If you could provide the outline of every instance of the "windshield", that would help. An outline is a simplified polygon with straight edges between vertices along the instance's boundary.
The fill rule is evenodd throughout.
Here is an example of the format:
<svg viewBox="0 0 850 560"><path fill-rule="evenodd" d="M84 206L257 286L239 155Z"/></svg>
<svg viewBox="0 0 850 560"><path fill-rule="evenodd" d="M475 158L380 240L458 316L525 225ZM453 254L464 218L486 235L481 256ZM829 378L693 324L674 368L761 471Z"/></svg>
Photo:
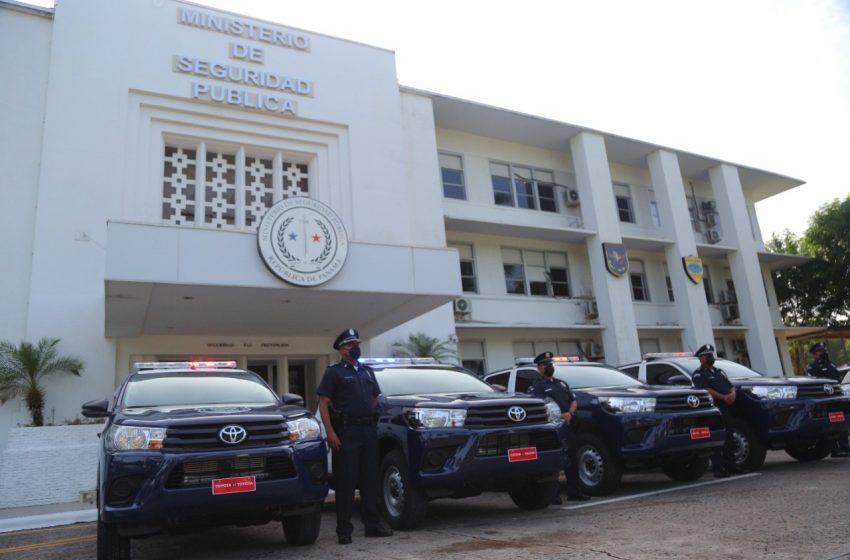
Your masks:
<svg viewBox="0 0 850 560"><path fill-rule="evenodd" d="M468 393L491 393L496 391L491 386L461 369L437 368L387 368L375 372L382 393L387 396Z"/></svg>
<svg viewBox="0 0 850 560"><path fill-rule="evenodd" d="M133 376L127 384L124 400L124 407L190 406L216 404L277 404L277 398L261 380L258 376L251 373L237 372L196 372L172 372L161 374L138 374Z"/></svg>
<svg viewBox="0 0 850 560"><path fill-rule="evenodd" d="M620 371L609 366L601 365L558 365L554 376L567 382L571 389L577 389L597 387L617 387L644 386L644 384L632 378Z"/></svg>
<svg viewBox="0 0 850 560"><path fill-rule="evenodd" d="M749 378L762 377L761 374L738 363L723 359L717 359L714 366L715 367L724 371L729 379L745 379ZM698 358L694 357L692 358L682 358L677 360L690 374L701 367Z"/></svg>

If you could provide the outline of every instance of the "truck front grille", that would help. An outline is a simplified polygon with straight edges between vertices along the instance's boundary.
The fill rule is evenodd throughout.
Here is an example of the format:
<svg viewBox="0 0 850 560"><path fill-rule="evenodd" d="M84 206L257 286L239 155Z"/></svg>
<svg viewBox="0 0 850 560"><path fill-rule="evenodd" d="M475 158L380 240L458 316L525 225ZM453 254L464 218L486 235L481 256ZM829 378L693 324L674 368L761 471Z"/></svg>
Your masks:
<svg viewBox="0 0 850 560"><path fill-rule="evenodd" d="M470 428L481 428L545 423L547 420L547 415L544 403L534 403L532 404L510 405L497 405L473 407L468 408L467 412L467 416L464 426ZM525 418L518 422L511 419L508 415L508 410L517 405L524 410L526 414Z"/></svg>
<svg viewBox="0 0 850 560"><path fill-rule="evenodd" d="M279 445L289 440L289 432L284 422L274 422L263 421L259 422L242 422L207 424L172 426L167 427L167 435L163 443L163 449L205 449L224 448L228 449L272 446ZM219 437L219 431L224 427L233 424L243 427L247 432L247 436L244 441L236 445L225 444Z"/></svg>
<svg viewBox="0 0 850 560"><path fill-rule="evenodd" d="M289 456L282 454L270 456L240 457L231 458L189 461L181 463L174 467L170 474L165 487L171 489L208 486L214 479L253 476L258 480L273 480L294 478L296 474L295 468Z"/></svg>
<svg viewBox="0 0 850 560"><path fill-rule="evenodd" d="M797 386L797 398L825 398L838 396L842 396L841 385L833 382L825 382L821 383L801 384ZM831 393L824 389L827 385L832 389Z"/></svg>
<svg viewBox="0 0 850 560"><path fill-rule="evenodd" d="M488 435L481 438L475 456L482 457L489 457L506 456L509 449L528 447L535 447L538 452L562 448L558 434L553 430L546 431Z"/></svg>
<svg viewBox="0 0 850 560"><path fill-rule="evenodd" d="M660 395L656 397L656 412L685 411L690 411L710 408L712 405L710 396L706 394L700 395L696 395L692 393L687 394L667 395ZM688 396L698 396L699 402L698 406L693 407L688 404Z"/></svg>
<svg viewBox="0 0 850 560"><path fill-rule="evenodd" d="M725 428L721 415L717 414L708 416L684 416L672 419L668 424L667 431L668 435L674 435L689 434L691 429L696 428L708 428L712 431Z"/></svg>

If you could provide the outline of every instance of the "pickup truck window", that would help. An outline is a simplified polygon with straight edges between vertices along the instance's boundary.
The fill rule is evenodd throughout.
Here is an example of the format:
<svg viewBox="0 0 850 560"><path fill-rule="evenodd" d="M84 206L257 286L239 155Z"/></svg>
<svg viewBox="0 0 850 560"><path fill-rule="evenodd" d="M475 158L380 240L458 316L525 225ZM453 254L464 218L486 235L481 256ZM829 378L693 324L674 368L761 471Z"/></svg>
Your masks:
<svg viewBox="0 0 850 560"><path fill-rule="evenodd" d="M556 366L556 377L565 381L570 385L571 389L578 389L592 387L614 387L643 386L644 384L628 376L616 369L604 366L576 365L567 365L565 366Z"/></svg>
<svg viewBox="0 0 850 560"><path fill-rule="evenodd" d="M490 393L495 392L494 388L470 374L459 369L393 368L382 369L375 372L382 393L387 396L430 394L480 393Z"/></svg>
<svg viewBox="0 0 850 560"><path fill-rule="evenodd" d="M137 374L127 382L124 398L123 407L150 407L184 405L188 407L200 405L223 404L277 404L277 398L256 375L247 373L211 373L193 372L171 372L163 374Z"/></svg>

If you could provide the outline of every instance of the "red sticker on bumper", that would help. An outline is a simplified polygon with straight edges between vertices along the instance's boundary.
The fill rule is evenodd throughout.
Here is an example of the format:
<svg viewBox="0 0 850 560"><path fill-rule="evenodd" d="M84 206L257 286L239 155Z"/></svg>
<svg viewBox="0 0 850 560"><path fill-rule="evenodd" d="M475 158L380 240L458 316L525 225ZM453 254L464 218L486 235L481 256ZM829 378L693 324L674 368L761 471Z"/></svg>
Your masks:
<svg viewBox="0 0 850 560"><path fill-rule="evenodd" d="M527 448L517 448L508 450L508 458L509 462L513 462L535 460L538 458L536 447L529 447Z"/></svg>
<svg viewBox="0 0 850 560"><path fill-rule="evenodd" d="M843 412L831 412L828 414L829 420L829 421L833 423L838 422L843 422L845 421L845 417Z"/></svg>
<svg viewBox="0 0 850 560"><path fill-rule="evenodd" d="M252 492L256 490L256 481L254 476L241 477L218 479L212 481L212 495L248 492Z"/></svg>
<svg viewBox="0 0 850 560"><path fill-rule="evenodd" d="M705 427L699 428L694 428L690 430L690 435L692 440L703 439L710 438L710 432L709 428Z"/></svg>

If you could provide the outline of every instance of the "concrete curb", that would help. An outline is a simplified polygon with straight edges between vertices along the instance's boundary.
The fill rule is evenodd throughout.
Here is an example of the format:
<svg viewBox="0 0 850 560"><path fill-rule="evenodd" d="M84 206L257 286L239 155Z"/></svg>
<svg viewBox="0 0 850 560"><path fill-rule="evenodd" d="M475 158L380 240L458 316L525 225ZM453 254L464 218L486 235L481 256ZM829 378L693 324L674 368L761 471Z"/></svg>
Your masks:
<svg viewBox="0 0 850 560"><path fill-rule="evenodd" d="M86 522L91 522L97 520L97 511L95 508L47 514L4 519L0 519L0 533L65 525Z"/></svg>

